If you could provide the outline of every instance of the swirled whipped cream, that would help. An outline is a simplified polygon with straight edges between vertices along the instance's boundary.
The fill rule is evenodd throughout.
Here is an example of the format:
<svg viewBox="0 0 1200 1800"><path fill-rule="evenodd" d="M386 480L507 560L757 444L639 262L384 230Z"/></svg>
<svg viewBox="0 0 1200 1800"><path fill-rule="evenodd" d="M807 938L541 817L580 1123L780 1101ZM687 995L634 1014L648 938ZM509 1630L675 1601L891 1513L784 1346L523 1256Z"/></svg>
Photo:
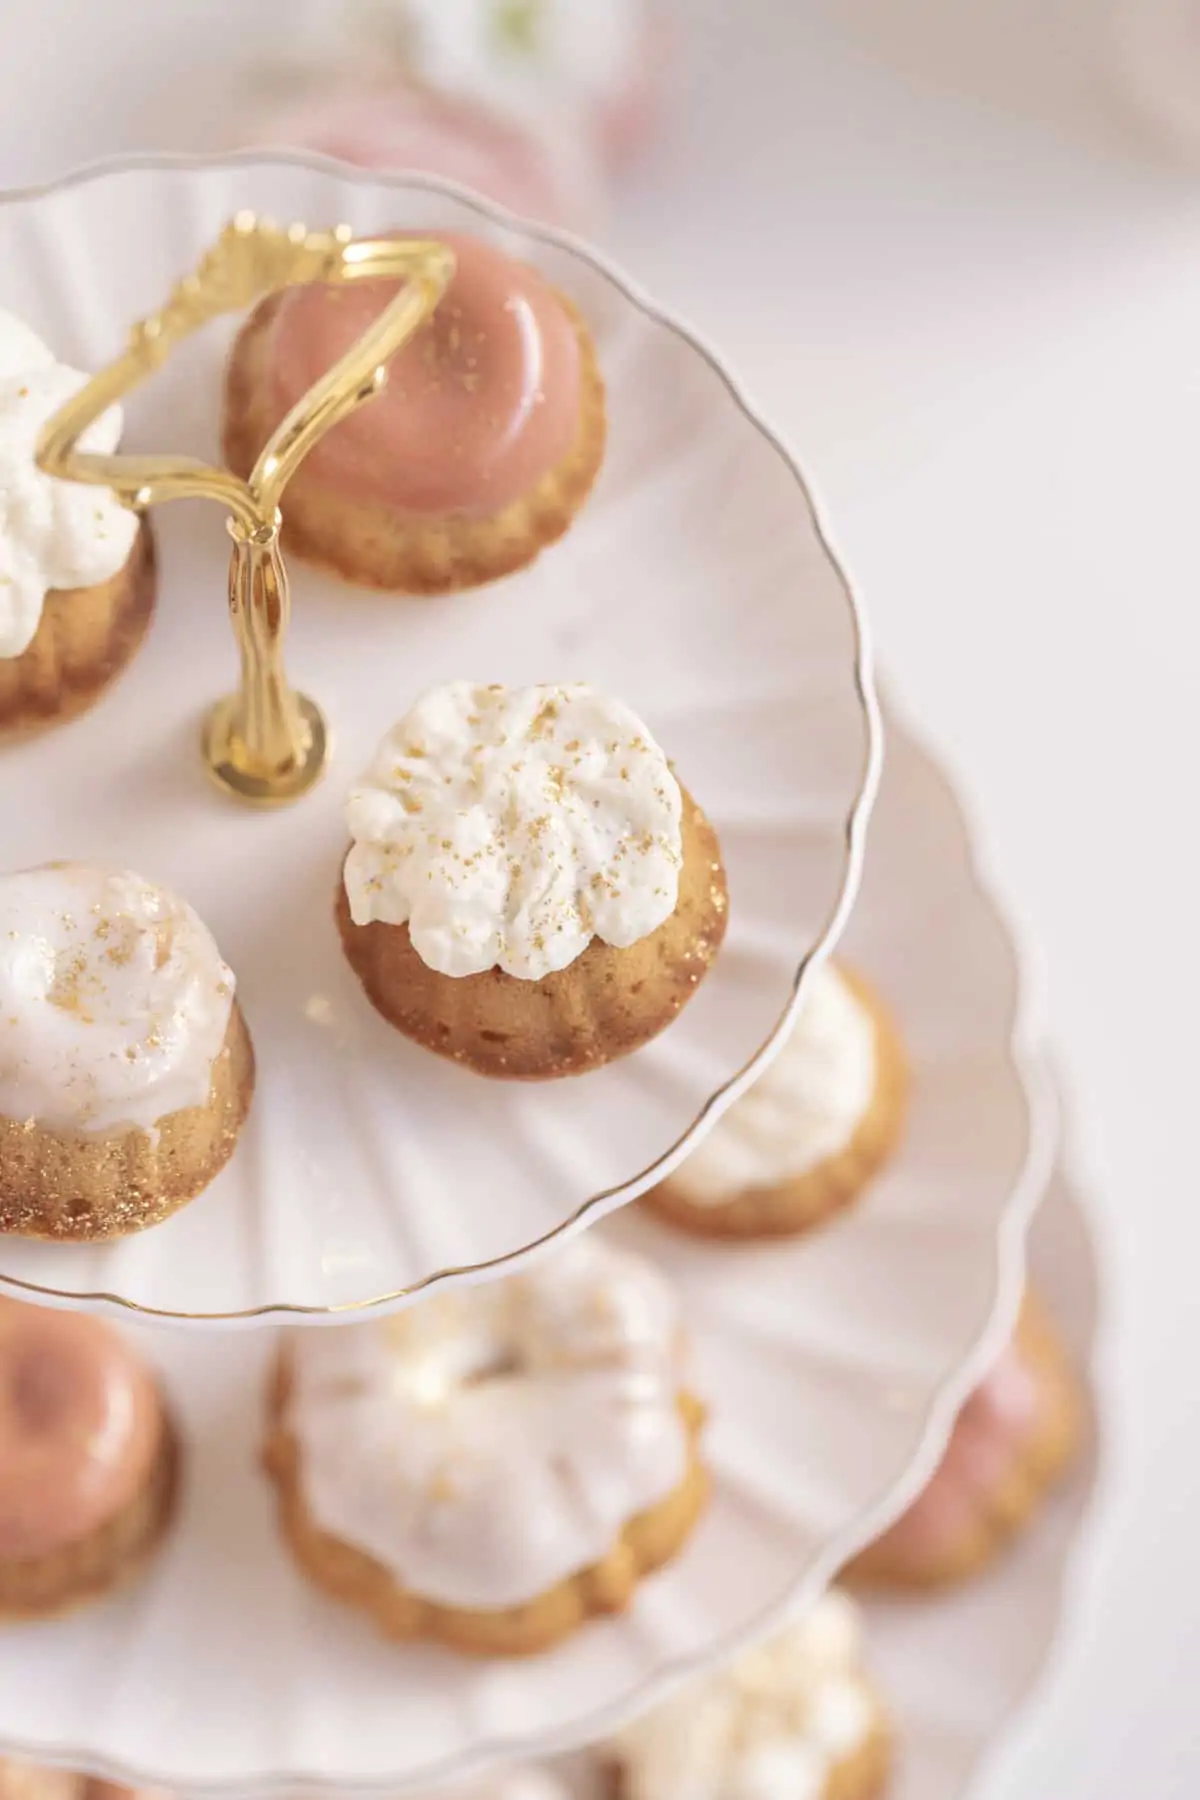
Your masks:
<svg viewBox="0 0 1200 1800"><path fill-rule="evenodd" d="M0 1114L11 1119L95 1133L130 1127L150 1131L167 1115L208 1101L214 1062L222 1050L233 1004L234 980L205 925L185 902L136 875L77 864L58 864L0 876Z"/></svg>
<svg viewBox="0 0 1200 1800"><path fill-rule="evenodd" d="M301 1477L307 1505L324 1530L363 1549L395 1574L405 1588L442 1605L493 1609L522 1604L602 1558L631 1518L675 1489L688 1469L687 1433L680 1415L681 1351L679 1318L671 1289L653 1265L599 1243L592 1233L518 1275L430 1299L394 1318L290 1335L287 1424L302 1450Z"/></svg>
<svg viewBox="0 0 1200 1800"><path fill-rule="evenodd" d="M0 309L0 380L6 381L10 378L35 370L54 366L55 360L52 351L21 319Z"/></svg>
<svg viewBox="0 0 1200 1800"><path fill-rule="evenodd" d="M347 816L353 843L343 874L353 922L408 925L414 948L427 965L446 976L461 977L497 967L510 975L535 981L572 963L595 936L616 947L627 948L657 929L676 909L682 852L680 788L661 749L631 709L583 684L512 688L458 681L427 693L385 738L367 775L350 796Z"/></svg>
<svg viewBox="0 0 1200 1800"><path fill-rule="evenodd" d="M675 1186L695 1205L719 1205L745 1191L794 1178L846 1148L871 1103L876 1086L876 1047L874 1019L835 967L827 963L812 971L788 1041L757 1081L722 1116L707 1137L671 1178Z"/></svg>
<svg viewBox="0 0 1200 1800"><path fill-rule="evenodd" d="M776 1638L738 1658L732 1665L682 1689L617 1735L612 1746L621 1762L624 1792L635 1800L821 1800L833 1769L863 1745L878 1721L877 1707L861 1669L861 1624L853 1602L833 1590Z"/></svg>
<svg viewBox="0 0 1200 1800"><path fill-rule="evenodd" d="M91 586L113 577L127 561L139 522L109 490L49 477L36 468L34 453L42 426L89 378L55 360L51 351L19 319L0 310L0 657L13 658L27 650L37 630L48 591ZM114 406L82 436L81 446L105 454L116 449L122 430L122 412Z"/></svg>

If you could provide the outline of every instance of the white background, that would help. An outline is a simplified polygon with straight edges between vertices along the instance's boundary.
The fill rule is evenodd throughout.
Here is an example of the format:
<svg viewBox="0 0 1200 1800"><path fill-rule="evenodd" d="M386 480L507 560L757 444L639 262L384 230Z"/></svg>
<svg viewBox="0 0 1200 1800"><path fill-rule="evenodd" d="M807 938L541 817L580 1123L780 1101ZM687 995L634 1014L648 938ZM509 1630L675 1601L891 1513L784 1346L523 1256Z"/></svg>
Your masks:
<svg viewBox="0 0 1200 1800"><path fill-rule="evenodd" d="M1070 1653L1046 1702L989 1789L993 1800L1193 1800L1200 1788L1200 1432L1196 1392L1200 1355L1200 1050L1200 808L1200 180L1158 155L1123 107L1111 6L1087 0L690 0L673 133L610 229L609 244L659 298L688 314L722 350L809 467L873 619L882 655L919 721L953 751L975 792L1004 878L1037 930L1052 1017L1080 1106L1082 1147L1104 1202L1112 1298L1108 1363L1114 1444L1102 1529ZM105 152L214 142L229 61L265 44L285 0L8 0L0 11L0 183L35 181ZM1200 46L1193 67L1173 70L1200 95ZM1142 15L1172 0L1125 0Z"/></svg>

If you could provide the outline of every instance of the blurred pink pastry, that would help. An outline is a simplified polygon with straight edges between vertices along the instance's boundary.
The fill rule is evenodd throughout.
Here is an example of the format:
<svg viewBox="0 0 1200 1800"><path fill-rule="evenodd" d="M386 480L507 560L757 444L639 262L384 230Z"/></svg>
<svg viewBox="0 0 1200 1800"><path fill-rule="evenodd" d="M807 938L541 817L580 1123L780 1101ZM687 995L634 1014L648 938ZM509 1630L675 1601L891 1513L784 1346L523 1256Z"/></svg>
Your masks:
<svg viewBox="0 0 1200 1800"><path fill-rule="evenodd" d="M97 1319L4 1300L0 1300L0 1617L38 1616L57 1612L107 1591L131 1575L159 1540L169 1517L175 1484L176 1450L154 1379L123 1338Z"/></svg>
<svg viewBox="0 0 1200 1800"><path fill-rule="evenodd" d="M351 581L384 590L432 594L477 585L522 567L567 530L599 471L605 440L604 393L589 332L573 307L534 271L478 238L441 233L456 255L456 273L432 320L392 360L384 393L326 434L288 486L284 538L299 555L333 568ZM272 432L298 399L358 339L395 292L395 283L374 282L336 288L313 284L270 296L251 315L232 352L226 383L224 439L228 464L245 476Z"/></svg>
<svg viewBox="0 0 1200 1800"><path fill-rule="evenodd" d="M256 76L253 93L231 137L238 145L309 149L370 169L427 173L457 181L525 217L587 233L602 220L609 178L642 151L661 113L666 74L671 64L671 32L657 0L384 0L348 0L301 18L281 58Z"/></svg>
<svg viewBox="0 0 1200 1800"><path fill-rule="evenodd" d="M988 1565L1022 1530L1073 1462L1080 1444L1083 1416L1079 1385L1057 1333L1038 1301L1027 1295L1014 1339L960 1413L941 1464L915 1503L850 1565L846 1577L863 1588L934 1588L963 1581Z"/></svg>
<svg viewBox="0 0 1200 1800"><path fill-rule="evenodd" d="M456 181L520 215L553 225L581 229L591 224L596 210L592 186L572 159L554 155L551 145L536 131L471 96L442 94L399 76L386 84L363 82L344 75L326 84L309 81L254 120L247 137L256 145L308 149L367 169L420 172Z"/></svg>
<svg viewBox="0 0 1200 1800"><path fill-rule="evenodd" d="M628 52L605 89L596 96L596 117L601 154L606 164L616 172L624 169L643 153L656 133L664 111L667 80L673 54L673 32L660 7L652 3L639 6Z"/></svg>

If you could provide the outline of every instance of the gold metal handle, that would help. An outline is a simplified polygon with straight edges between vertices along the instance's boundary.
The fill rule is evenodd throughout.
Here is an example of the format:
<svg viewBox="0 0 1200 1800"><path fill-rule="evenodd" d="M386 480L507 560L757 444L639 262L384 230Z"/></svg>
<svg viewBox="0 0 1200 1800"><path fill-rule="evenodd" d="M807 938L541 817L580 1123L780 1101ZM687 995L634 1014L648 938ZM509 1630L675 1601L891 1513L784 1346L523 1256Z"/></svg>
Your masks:
<svg viewBox="0 0 1200 1800"><path fill-rule="evenodd" d="M328 730L318 705L290 688L282 654L289 612L289 582L280 547L280 501L287 483L313 446L331 427L384 390L388 361L432 315L454 274L453 252L435 240L386 238L355 240L348 226L315 233L298 224L283 228L243 212L230 223L193 272L180 282L160 312L134 325L126 353L97 375L45 424L36 453L40 468L59 478L109 487L135 511L179 498L209 498L224 504L233 541L227 598L242 668L239 689L216 704L206 719L201 747L210 771L223 788L254 805L294 801L319 779L328 756ZM246 480L187 456L102 454L80 450L79 439L101 415L163 365L177 344L215 316L242 309L280 287L309 282L342 283L371 277L402 280L395 298L334 367L322 376L281 422Z"/></svg>

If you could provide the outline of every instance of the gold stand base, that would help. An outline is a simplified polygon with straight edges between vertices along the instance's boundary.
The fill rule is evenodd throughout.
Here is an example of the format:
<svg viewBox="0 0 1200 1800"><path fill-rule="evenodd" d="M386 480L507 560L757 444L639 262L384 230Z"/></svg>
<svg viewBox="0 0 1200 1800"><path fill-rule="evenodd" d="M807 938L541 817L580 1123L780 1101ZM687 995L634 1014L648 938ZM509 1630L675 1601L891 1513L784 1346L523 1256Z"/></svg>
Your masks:
<svg viewBox="0 0 1200 1800"><path fill-rule="evenodd" d="M252 763L235 725L243 706L242 694L233 694L218 702L208 713L202 730L201 749L206 766L215 783L224 792L256 807L282 806L298 800L320 781L330 755L330 736L324 716L317 704L302 694L294 696L299 722L300 754L275 770Z"/></svg>

